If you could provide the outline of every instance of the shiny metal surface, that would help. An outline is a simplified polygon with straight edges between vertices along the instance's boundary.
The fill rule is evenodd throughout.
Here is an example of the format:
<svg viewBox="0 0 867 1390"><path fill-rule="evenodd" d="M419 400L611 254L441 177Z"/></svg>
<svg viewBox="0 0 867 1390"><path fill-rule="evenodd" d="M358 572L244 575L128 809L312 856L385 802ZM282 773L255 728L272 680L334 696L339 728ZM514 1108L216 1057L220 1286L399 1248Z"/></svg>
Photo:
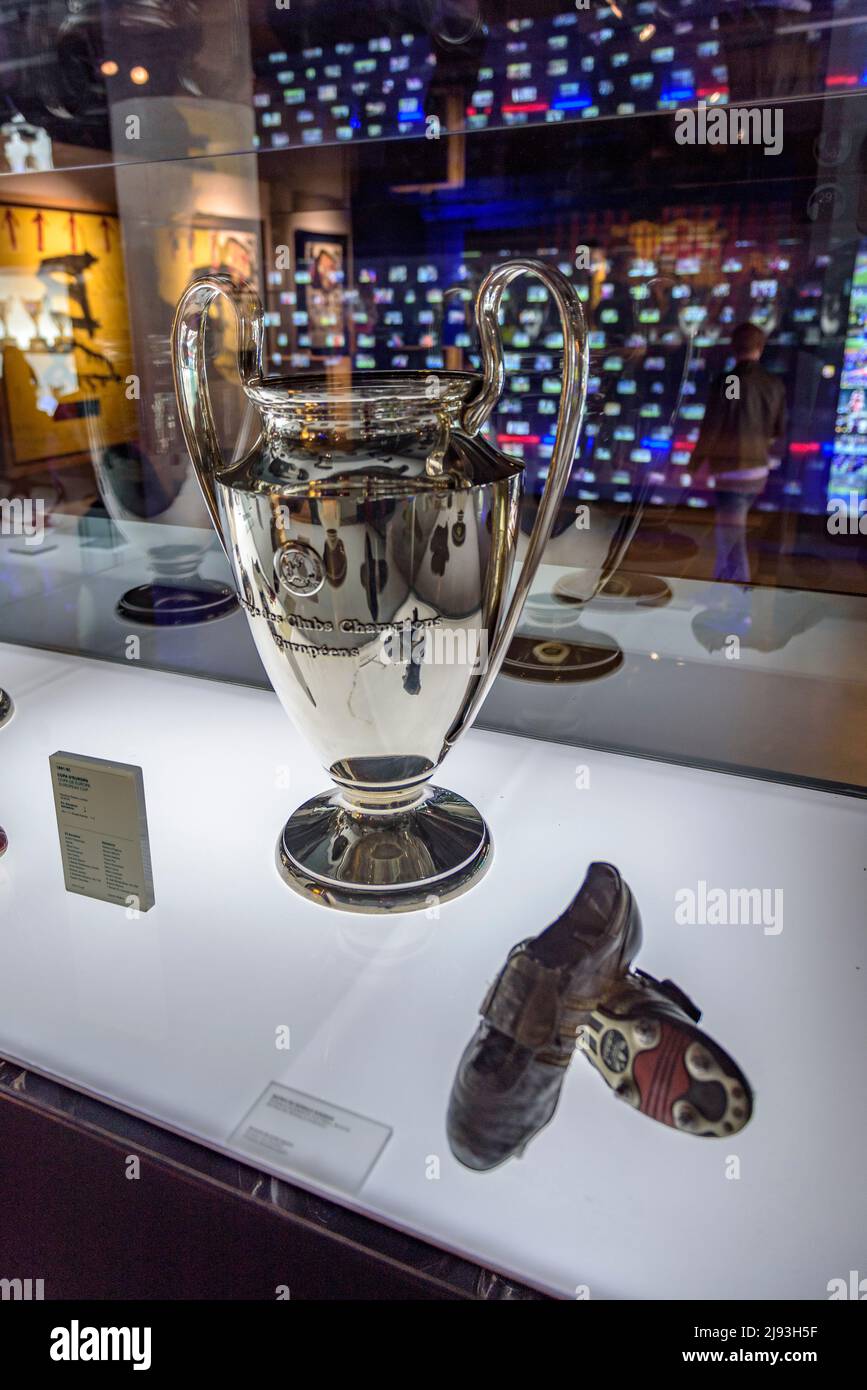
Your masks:
<svg viewBox="0 0 867 1390"><path fill-rule="evenodd" d="M14 711L14 707L10 696L4 690L0 689L0 727L10 719Z"/></svg>
<svg viewBox="0 0 867 1390"><path fill-rule="evenodd" d="M467 890L488 870L492 852L490 832L480 812L463 797L442 788L425 785L418 790L411 805L395 809L387 815L359 813L338 790L315 797L299 808L287 822L277 846L277 869L286 882L309 899L335 906L374 913L425 908L433 913L437 905Z"/></svg>
<svg viewBox="0 0 867 1390"><path fill-rule="evenodd" d="M580 303L568 281L557 272L522 260L495 269L481 287L476 315L486 361L484 380L465 372L352 373L342 368L317 376L265 381L261 374L262 310L255 296L217 275L192 284L179 303L174 329L175 380L185 438L212 517L226 551L261 659L284 708L310 741L338 791L316 798L293 815L280 838L277 863L290 886L333 906L374 911L417 909L469 887L490 863L490 837L482 816L460 796L425 785L445 754L474 718L507 650L566 484L583 413L587 372L586 336ZM499 301L509 281L524 271L540 276L560 307L565 342L563 403L551 468L519 582L507 603L517 541L522 469L477 436L502 388L503 370L497 323ZM248 397L261 411L262 432L254 447L236 464L223 465L203 371L207 308L218 294L228 295L239 315L239 371Z"/></svg>

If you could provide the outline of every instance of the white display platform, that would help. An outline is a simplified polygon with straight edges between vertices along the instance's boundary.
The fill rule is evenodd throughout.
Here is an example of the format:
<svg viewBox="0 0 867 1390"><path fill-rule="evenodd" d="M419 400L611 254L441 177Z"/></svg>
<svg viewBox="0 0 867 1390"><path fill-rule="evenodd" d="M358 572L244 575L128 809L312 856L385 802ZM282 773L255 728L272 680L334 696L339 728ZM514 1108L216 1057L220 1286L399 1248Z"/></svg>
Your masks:
<svg viewBox="0 0 867 1390"><path fill-rule="evenodd" d="M863 635L867 614L867 597L758 587L750 589L686 579L668 579L672 599L660 608L596 598L583 609L545 602L559 581L574 579L577 564L603 558L607 545L571 529L550 540L522 618L520 632L622 647L625 665L611 677L597 682L551 686L511 681L498 684L483 713L488 726L599 746L615 745L680 761L755 769L842 786L867 784L867 739L852 747L839 737L840 727L860 728L867 720L867 690ZM268 685L242 610L194 627L146 627L118 614L116 605L125 591L154 577L147 547L181 544L206 547L199 572L203 578L232 581L214 531L148 522L124 523L125 542L112 546L96 543L118 537L102 523L90 518L84 543L78 517L55 513L43 549L28 546L21 538L0 537L0 608L3 640L114 660L123 659L131 632L139 638L142 664L187 674L206 671L223 680ZM736 661L725 648L728 633L740 634Z"/></svg>
<svg viewBox="0 0 867 1390"><path fill-rule="evenodd" d="M273 865L276 836L289 811L326 784L323 774L269 692L0 644L0 680L16 701L16 715L0 733L0 815L10 846L0 865L0 1054L220 1150L271 1081L389 1125L394 1133L360 1190L349 1197L304 1179L300 1184L546 1291L570 1298L584 1285L592 1298L826 1298L828 1281L865 1268L867 1225L864 1185L867 946L864 927L867 819L861 800L474 730L448 758L439 780L473 799L489 819L495 842L494 866L481 884L431 917L360 918L308 904L286 889ZM592 858L616 862L638 898L646 931L639 966L674 979L704 1008L704 1025L737 1058L756 1090L755 1118L734 1140L700 1140L654 1123L617 1101L581 1055L573 1060L556 1118L519 1159L485 1175L466 1171L450 1155L443 1122L455 1066L476 1025L479 1003L513 943L542 929L569 901ZM118 907L64 892L47 757L59 749L143 766L157 906L135 921ZM757 926L676 925L675 894L702 881L713 887L782 890L784 922L778 935ZM275 1046L282 1026L290 1029L290 1050Z"/></svg>

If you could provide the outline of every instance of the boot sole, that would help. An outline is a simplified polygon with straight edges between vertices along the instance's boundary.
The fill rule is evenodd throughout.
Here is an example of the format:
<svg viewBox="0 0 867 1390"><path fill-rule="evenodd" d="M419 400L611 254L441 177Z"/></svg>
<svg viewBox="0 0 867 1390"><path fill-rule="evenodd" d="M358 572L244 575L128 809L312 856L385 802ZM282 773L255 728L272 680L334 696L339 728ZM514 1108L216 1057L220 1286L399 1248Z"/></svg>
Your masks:
<svg viewBox="0 0 867 1390"><path fill-rule="evenodd" d="M650 1010L638 1012L634 1017L619 1017L600 1010L589 1014L581 1025L576 1045L619 1098L658 1122L700 1137L729 1137L740 1131L751 1118L753 1108L752 1093L748 1081L731 1057L709 1037L692 1024L653 1014Z"/></svg>

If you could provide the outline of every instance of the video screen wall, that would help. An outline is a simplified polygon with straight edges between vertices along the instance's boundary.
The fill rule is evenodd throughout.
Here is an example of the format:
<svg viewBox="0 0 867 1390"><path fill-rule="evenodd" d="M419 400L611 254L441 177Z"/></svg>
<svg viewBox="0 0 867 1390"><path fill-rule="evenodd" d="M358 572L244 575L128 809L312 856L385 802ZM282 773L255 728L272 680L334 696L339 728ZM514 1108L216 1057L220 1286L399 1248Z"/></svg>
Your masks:
<svg viewBox="0 0 867 1390"><path fill-rule="evenodd" d="M259 143L266 148L430 134L427 117L435 110L437 85L457 79L464 94L462 109L449 111L449 128L471 130L669 111L704 100L712 105L756 94L737 90L742 76L748 84L756 73L756 34L742 32L752 19L750 6L730 5L731 17L721 7L696 0L642 0L637 4L579 2L547 17L509 19L475 27L469 6L462 20L459 9L439 44L428 31L410 28L411 6L393 30L343 42L320 41L316 29L304 34L289 10L269 16L274 33L285 27L286 47L259 48L254 57L256 115ZM805 21L834 13L834 4L779 5L780 11L791 11L794 43L777 36L776 70L770 80L787 93L854 91L867 87L867 21L839 6L847 22L845 60L828 62L827 35ZM385 30L381 14L375 20Z"/></svg>
<svg viewBox="0 0 867 1390"><path fill-rule="evenodd" d="M808 202L821 189L813 136L791 122L793 150L802 139L810 174L801 178L799 157L775 162L767 200L755 167L709 193L706 171L679 148L657 179L633 177L631 131L673 123L628 121L630 115L732 101L746 54L732 16L763 9L692 0L559 4L533 19L512 16L439 38L408 3L352 9L335 24L335 0L315 5L259 8L252 55L260 165L276 196L261 220L206 216L174 221L155 237L161 302L169 309L189 276L209 266L266 282L270 371L278 374L348 357L357 370L479 366L472 306L489 268L512 256L533 256L557 267L575 283L590 322L592 368L587 420L569 488L571 499L629 504L639 487L650 504L707 508L714 502L705 480L687 475L711 380L730 364L730 334L747 319L767 330L765 365L786 381L788 432L755 509L823 515L832 496L867 496L867 265L856 216L849 241ZM123 396L121 367L93 380L99 406L81 400L97 359L74 304L116 282L116 313L127 314L117 220L65 209L8 208L1 227L0 343L7 356L0 422L17 467L46 457L82 458L98 428L120 442L138 427L137 412ZM552 453L560 393L560 325L543 285L517 280L504 302L507 387L488 429L498 445L526 463L530 491L540 493ZM790 23L776 18L777 80L820 81L825 90L867 91L867 21L839 0L795 0ZM95 315L118 357L130 351L119 326L104 308ZM428 141L432 112L466 137ZM269 244L285 246L289 268L275 269ZM441 7L457 26L475 7Z"/></svg>
<svg viewBox="0 0 867 1390"><path fill-rule="evenodd" d="M829 499L841 499L855 511L858 503L867 497L867 241L861 243L855 263L836 416L834 444L828 492Z"/></svg>
<svg viewBox="0 0 867 1390"><path fill-rule="evenodd" d="M824 514L840 478L863 488L863 400L855 377L862 371L863 269L859 259L851 315L849 299L859 241L824 237L787 202L762 201L754 183L744 201L682 203L641 212L604 207L604 197L575 197L575 213L548 224L528 196L525 216L509 219L491 187L470 176L450 209L431 199L418 255L384 254L382 242L308 233L306 246L295 244L294 284L277 277L269 287L274 371L348 355L358 370L478 366L471 307L479 284L490 267L511 255L530 255L557 265L578 286L593 330L589 417L569 491L572 498L628 503L638 486L651 503L711 507L707 482L686 476L710 381L730 363L730 331L745 319L759 324L770 335L763 364L785 378L789 405L788 433L756 509ZM254 53L256 126L261 149L374 141L431 137L431 112L439 112L446 131L482 132L517 126L555 126L631 115L740 100L749 82L768 81L778 93L867 90L867 20L831 0L791 9L791 24L775 18L774 60L765 69L753 25L761 25L762 8L684 0L608 3L565 5L537 18L505 17L443 40L408 21L412 7L396 7L391 25L373 11L339 43L327 42L327 25L272 16L271 33L285 32L286 45ZM522 279L505 301L508 386L489 430L500 446L525 461L532 490L540 492L552 452L559 393L559 326L543 286ZM402 185L407 164L395 155L391 183ZM489 201L488 234L478 209Z"/></svg>
<svg viewBox="0 0 867 1390"><path fill-rule="evenodd" d="M788 434L760 503L763 509L824 513L844 453L867 446L863 390L859 396L856 377L867 369L863 334L867 266L855 243L817 254L807 231L793 236L789 207L755 203L746 206L667 207L653 221L610 212L589 212L576 221L572 244L482 244L407 258L365 255L357 245L350 269L344 242L307 237L307 256L296 256L294 288L272 288L270 307L274 371L298 370L349 355L357 370L480 366L472 310L479 284L491 267L512 255L530 255L556 266L576 284L591 326L591 372L588 419L569 491L575 499L629 502L638 485L653 504L707 507L712 500L705 483L684 474L700 428L709 382L731 363L729 334L744 319L759 324L770 336L763 363L785 379L789 402ZM533 490L540 492L553 446L559 401L561 336L557 314L544 286L524 276L508 291L502 314L508 385L488 428L500 447L525 461ZM845 438L840 434L841 391L847 396L844 417L858 416ZM850 325L849 292L854 265L856 290L851 303L860 328Z"/></svg>

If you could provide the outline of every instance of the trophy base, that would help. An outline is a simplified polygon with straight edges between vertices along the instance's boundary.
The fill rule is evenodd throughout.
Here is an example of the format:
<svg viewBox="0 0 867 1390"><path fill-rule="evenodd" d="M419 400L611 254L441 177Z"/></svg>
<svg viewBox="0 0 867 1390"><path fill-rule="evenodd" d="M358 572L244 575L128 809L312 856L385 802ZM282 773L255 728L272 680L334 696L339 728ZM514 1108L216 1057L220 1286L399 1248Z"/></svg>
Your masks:
<svg viewBox="0 0 867 1390"><path fill-rule="evenodd" d="M150 626L186 626L208 622L232 612L237 608L237 601L233 588L217 581L197 580L192 584L174 583L145 583L126 592L117 605L117 616Z"/></svg>
<svg viewBox="0 0 867 1390"><path fill-rule="evenodd" d="M11 699L5 691L0 688L0 728L11 718L14 711L14 707Z"/></svg>
<svg viewBox="0 0 867 1390"><path fill-rule="evenodd" d="M503 663L503 673L517 679L542 683L581 683L601 679L613 674L622 666L624 659L623 652L613 638L583 628L578 624L576 633L570 630L570 639L563 638L520 635L513 639ZM582 641L572 640L579 635L588 640Z"/></svg>
<svg viewBox="0 0 867 1390"><path fill-rule="evenodd" d="M630 612L647 607L659 607L667 605L673 598L672 590L663 578L635 571L620 570L611 577L591 599L597 608ZM575 582L580 576L567 574L557 581L552 592L554 596L561 604L584 607L588 601Z"/></svg>
<svg viewBox="0 0 867 1390"><path fill-rule="evenodd" d="M323 793L302 805L287 822L278 841L276 861L279 874L291 888L309 900L345 911L379 913L430 910L470 889L488 870L493 855L490 832L480 812L463 797L442 788L426 785L415 793L412 803L373 808L370 804L356 806L341 789Z"/></svg>

